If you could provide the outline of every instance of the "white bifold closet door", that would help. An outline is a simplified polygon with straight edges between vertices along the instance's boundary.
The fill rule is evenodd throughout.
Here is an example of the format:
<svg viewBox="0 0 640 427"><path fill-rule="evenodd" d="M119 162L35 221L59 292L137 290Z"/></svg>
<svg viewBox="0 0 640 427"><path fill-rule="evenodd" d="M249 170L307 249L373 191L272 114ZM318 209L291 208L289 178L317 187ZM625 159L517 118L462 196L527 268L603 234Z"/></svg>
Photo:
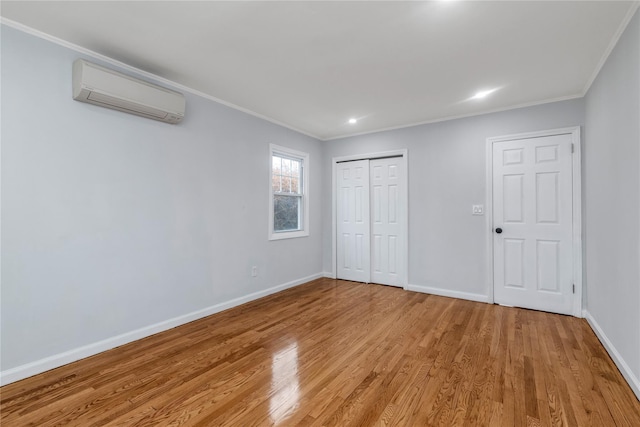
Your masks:
<svg viewBox="0 0 640 427"><path fill-rule="evenodd" d="M369 217L370 213L369 204L369 160L360 160L337 164L337 210L336 214L337 228L337 278L368 283L370 279L370 222Z"/></svg>
<svg viewBox="0 0 640 427"><path fill-rule="evenodd" d="M362 160L338 163L336 172L337 194L337 277L341 279L398 286L403 286L404 274L404 199L404 175L402 169L404 164L402 157Z"/></svg>

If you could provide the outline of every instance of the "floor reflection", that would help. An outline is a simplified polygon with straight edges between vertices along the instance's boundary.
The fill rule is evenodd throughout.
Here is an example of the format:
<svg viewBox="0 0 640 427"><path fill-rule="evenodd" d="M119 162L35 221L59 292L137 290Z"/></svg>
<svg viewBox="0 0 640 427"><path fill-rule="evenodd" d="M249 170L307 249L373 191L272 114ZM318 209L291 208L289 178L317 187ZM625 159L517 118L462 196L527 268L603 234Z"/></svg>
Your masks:
<svg viewBox="0 0 640 427"><path fill-rule="evenodd" d="M273 423L277 424L287 419L295 410L298 404L299 398L298 363L298 346L296 341L273 355L272 360L272 381L271 386L272 396L270 400L270 418Z"/></svg>

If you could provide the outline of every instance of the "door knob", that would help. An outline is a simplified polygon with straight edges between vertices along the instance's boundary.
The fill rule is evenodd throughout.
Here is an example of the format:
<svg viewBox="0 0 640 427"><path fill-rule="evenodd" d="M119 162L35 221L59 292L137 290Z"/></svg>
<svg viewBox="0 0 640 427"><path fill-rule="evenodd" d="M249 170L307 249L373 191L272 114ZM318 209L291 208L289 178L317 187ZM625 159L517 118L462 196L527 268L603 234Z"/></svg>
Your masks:
<svg viewBox="0 0 640 427"><path fill-rule="evenodd" d="M503 228L499 228L499 227L495 229L495 231L497 234L501 234L503 230L501 229Z"/></svg>

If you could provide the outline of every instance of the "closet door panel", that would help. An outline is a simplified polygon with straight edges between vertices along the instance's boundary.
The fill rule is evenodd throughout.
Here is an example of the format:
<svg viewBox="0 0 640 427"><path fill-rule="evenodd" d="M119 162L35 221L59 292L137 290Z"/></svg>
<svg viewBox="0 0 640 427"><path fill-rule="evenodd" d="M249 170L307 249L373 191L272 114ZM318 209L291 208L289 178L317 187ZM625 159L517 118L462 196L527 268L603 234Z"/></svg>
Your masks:
<svg viewBox="0 0 640 427"><path fill-rule="evenodd" d="M369 283L370 279L371 264L370 259L371 252L370 235L370 184L369 159L350 162L338 163L336 168L337 202L336 223L337 233L337 278L347 280Z"/></svg>
<svg viewBox="0 0 640 427"><path fill-rule="evenodd" d="M403 274L402 267L404 258L403 225L401 220L404 216L404 202L402 198L404 187L402 168L404 163L401 157L396 158L376 159L370 161L371 215L371 282L395 286L403 286Z"/></svg>

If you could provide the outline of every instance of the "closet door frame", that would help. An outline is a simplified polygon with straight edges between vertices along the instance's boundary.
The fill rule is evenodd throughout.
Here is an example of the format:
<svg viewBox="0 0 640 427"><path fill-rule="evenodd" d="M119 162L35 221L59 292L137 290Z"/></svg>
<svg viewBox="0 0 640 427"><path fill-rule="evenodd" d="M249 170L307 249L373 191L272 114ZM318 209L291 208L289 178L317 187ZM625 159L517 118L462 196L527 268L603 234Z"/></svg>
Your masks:
<svg viewBox="0 0 640 427"><path fill-rule="evenodd" d="M403 193L404 214L403 217L402 236L404 241L403 278L402 288L406 290L408 285L408 261L409 257L408 224L408 219L409 215L408 208L408 190L409 186L408 177L408 149L395 150L380 152L353 154L355 155L341 156L332 158L332 172L331 177L332 199L332 271L325 276L336 279L337 270L337 240L336 236L337 230L337 221L336 217L337 205L336 176L337 165L339 162L361 160L367 159L372 160L379 158L398 156L402 157L403 166L402 170L404 186Z"/></svg>

